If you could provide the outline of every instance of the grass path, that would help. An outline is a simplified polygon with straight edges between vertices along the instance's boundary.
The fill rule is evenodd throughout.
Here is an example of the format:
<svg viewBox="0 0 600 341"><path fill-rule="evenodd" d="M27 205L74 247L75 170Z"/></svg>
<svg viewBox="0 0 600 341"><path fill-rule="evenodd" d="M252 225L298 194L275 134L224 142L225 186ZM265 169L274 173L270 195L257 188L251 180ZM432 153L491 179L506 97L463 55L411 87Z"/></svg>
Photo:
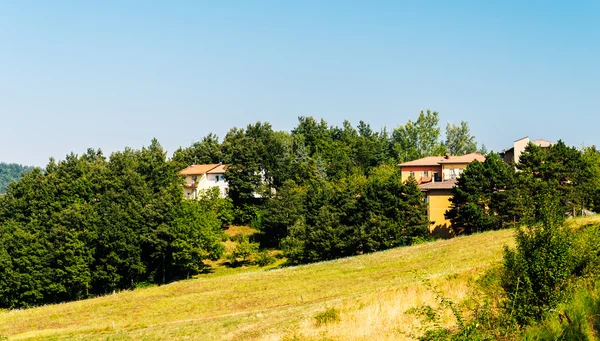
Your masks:
<svg viewBox="0 0 600 341"><path fill-rule="evenodd" d="M135 290L82 301L40 307L31 309L0 312L0 335L16 340L26 339L155 340L199 339L204 340L277 340L302 335L302 339L368 339L376 333L378 339L401 339L406 338L395 331L405 309L427 299L427 295L415 274L447 283L448 288L467 288L469 279L501 261L503 245L513 243L513 230L503 230L391 250L333 261L273 270L203 275L195 279L162 286ZM326 306L337 306L342 313L342 320L337 326L314 327L312 315ZM345 329L355 329L355 334L346 334Z"/></svg>

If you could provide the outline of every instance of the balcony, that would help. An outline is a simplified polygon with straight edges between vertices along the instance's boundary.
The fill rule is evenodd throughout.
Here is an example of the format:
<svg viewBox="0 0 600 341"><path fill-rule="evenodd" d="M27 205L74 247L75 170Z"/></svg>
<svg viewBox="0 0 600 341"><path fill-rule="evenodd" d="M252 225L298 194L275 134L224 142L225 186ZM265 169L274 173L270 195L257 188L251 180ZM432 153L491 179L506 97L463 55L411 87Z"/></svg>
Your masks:
<svg viewBox="0 0 600 341"><path fill-rule="evenodd" d="M185 186L187 188L198 188L198 183L196 182L187 183L186 181Z"/></svg>

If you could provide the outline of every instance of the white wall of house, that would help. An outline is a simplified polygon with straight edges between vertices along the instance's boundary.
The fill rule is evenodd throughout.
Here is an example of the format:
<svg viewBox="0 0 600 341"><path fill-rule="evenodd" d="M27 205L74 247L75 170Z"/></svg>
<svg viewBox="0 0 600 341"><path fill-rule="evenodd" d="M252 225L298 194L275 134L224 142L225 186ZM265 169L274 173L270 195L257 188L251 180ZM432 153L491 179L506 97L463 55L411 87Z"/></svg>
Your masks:
<svg viewBox="0 0 600 341"><path fill-rule="evenodd" d="M229 188L228 184L225 180L224 173L210 173L212 174L191 175L187 175L185 179L186 185L184 189L184 198L197 199L200 194L204 191L208 190L214 187L219 187L220 197L227 197Z"/></svg>
<svg viewBox="0 0 600 341"><path fill-rule="evenodd" d="M207 178L205 174L200 174L196 175L187 175L185 179L184 197L189 198L196 199L199 193L204 189L208 188L208 183Z"/></svg>
<svg viewBox="0 0 600 341"><path fill-rule="evenodd" d="M220 192L221 197L226 197L228 194L228 185L227 181L225 181L224 173L209 173L208 175L207 173L206 186L205 190L206 189L214 187L218 187Z"/></svg>
<svg viewBox="0 0 600 341"><path fill-rule="evenodd" d="M521 139L514 142L514 157L513 161L516 165L519 162L521 154L524 152L525 148L530 141L531 140L527 137Z"/></svg>

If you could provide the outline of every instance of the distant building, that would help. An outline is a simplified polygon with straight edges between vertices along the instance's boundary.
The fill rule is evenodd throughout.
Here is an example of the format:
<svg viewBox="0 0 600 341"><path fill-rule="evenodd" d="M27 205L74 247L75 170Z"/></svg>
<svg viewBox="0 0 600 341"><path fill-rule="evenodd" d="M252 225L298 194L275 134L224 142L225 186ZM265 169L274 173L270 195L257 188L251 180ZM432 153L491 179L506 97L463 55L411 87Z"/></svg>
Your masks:
<svg viewBox="0 0 600 341"><path fill-rule="evenodd" d="M538 139L530 141L529 137L525 137L515 141L514 140L513 147L506 149L499 153L500 157L507 163L512 164L518 164L520 157L528 143L531 143L545 149L547 149L556 143L546 140L542 139Z"/></svg>
<svg viewBox="0 0 600 341"><path fill-rule="evenodd" d="M433 181L438 182L447 180L456 179L469 163L475 160L482 162L485 161L485 156L478 153L473 153L460 156L435 156L427 157L399 164L401 170L402 182L406 181L411 176L415 178L419 184Z"/></svg>
<svg viewBox="0 0 600 341"><path fill-rule="evenodd" d="M220 195L223 197L227 196L228 192L228 184L225 178L225 173L228 165L218 164L204 164L200 165L191 165L178 173L185 176L184 193L183 192L184 198L197 199L202 192L214 187L219 187Z"/></svg>
<svg viewBox="0 0 600 341"><path fill-rule="evenodd" d="M427 204L427 210L428 220L432 222L429 228L430 233L443 236L451 236L450 221L445 218L445 213L450 207L451 189L456 185L456 180L468 165L470 163L476 160L481 162L485 162L485 156L478 153L472 153L460 156L439 156L427 157L400 164L403 183L411 176L417 180L420 188L424 193Z"/></svg>

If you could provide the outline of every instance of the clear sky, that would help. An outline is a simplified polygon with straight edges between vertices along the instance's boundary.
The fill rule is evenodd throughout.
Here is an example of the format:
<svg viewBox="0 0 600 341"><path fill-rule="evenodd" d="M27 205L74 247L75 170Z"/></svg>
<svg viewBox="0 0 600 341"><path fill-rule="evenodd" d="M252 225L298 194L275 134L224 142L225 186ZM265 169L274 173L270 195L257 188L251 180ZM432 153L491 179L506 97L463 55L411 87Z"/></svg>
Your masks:
<svg viewBox="0 0 600 341"><path fill-rule="evenodd" d="M88 147L101 148L107 155L126 146L141 148L154 137L170 152L193 143L212 131L222 138L231 127L267 120L278 130L292 130L299 115L323 118L332 125L340 125L346 118L356 126L361 119L377 130L385 126L390 130L416 117L422 108L439 111L442 125L467 120L475 137L490 149L499 150L512 146L512 141L527 136L552 140L563 139L568 145L600 144L600 1L413 1L111 1L0 1L0 161L44 166L51 156L61 160L68 152L83 153Z"/></svg>

